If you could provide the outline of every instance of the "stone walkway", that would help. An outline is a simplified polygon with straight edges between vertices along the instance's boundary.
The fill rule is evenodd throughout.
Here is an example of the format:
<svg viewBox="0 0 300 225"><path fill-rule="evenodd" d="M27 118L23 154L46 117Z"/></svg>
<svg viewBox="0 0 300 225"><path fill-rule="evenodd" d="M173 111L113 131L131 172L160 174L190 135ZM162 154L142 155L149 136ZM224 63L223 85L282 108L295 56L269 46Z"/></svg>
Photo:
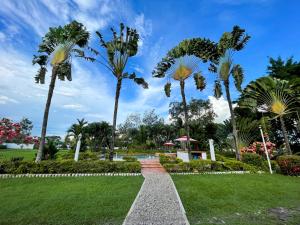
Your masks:
<svg viewBox="0 0 300 225"><path fill-rule="evenodd" d="M145 180L138 195L137 196L128 214L123 223L123 225L189 225L185 212L180 199L177 192L174 184L170 176L160 164L157 160L145 160L141 161L142 167L142 173L145 178Z"/></svg>

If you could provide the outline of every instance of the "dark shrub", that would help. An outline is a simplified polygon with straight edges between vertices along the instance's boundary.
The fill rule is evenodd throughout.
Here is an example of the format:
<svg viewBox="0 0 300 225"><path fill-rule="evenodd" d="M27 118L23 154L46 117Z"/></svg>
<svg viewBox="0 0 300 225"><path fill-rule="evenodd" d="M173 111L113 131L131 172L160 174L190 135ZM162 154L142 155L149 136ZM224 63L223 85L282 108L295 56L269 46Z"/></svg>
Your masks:
<svg viewBox="0 0 300 225"><path fill-rule="evenodd" d="M0 149L7 149L7 146L5 145L0 144Z"/></svg>
<svg viewBox="0 0 300 225"><path fill-rule="evenodd" d="M176 156L171 156L163 154L161 154L159 155L160 163L163 164L168 164L177 163L181 163L182 161L181 159L174 157Z"/></svg>
<svg viewBox="0 0 300 225"><path fill-rule="evenodd" d="M300 156L294 155L288 155L286 156L281 156L277 158L277 161L279 166L282 173L286 175L299 176L300 174Z"/></svg>

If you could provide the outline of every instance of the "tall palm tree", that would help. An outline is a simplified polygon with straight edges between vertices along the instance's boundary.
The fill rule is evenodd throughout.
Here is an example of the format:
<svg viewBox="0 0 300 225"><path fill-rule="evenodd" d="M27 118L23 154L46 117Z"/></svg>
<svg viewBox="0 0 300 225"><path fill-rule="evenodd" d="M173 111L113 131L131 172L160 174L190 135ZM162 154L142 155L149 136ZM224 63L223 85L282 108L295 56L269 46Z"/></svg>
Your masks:
<svg viewBox="0 0 300 225"><path fill-rule="evenodd" d="M239 101L239 106L271 113L271 114L275 115L272 119L279 118L284 139L287 151L290 155L292 153L289 142L286 128L284 120L284 116L291 113L295 111L296 105L300 98L298 93L293 91L295 88L287 81L274 78L270 77L263 77L251 82L244 90L242 95Z"/></svg>
<svg viewBox="0 0 300 225"><path fill-rule="evenodd" d="M240 27L235 26L232 32L225 32L222 36L219 42L218 46L220 57L216 65L217 79L215 82L214 91L214 95L218 100L222 95L222 88L221 83L223 83L230 112L233 131L234 144L236 153L236 158L241 161L238 139L239 141L236 120L233 109L231 96L230 91L230 77L233 76L235 86L238 91L242 91L241 86L244 76L242 67L238 64L234 64L233 59L233 53L242 49L250 38L247 34L244 34L244 30L239 28Z"/></svg>
<svg viewBox="0 0 300 225"><path fill-rule="evenodd" d="M36 83L45 84L45 77L47 70L46 68L49 61L52 68L52 73L48 91L48 95L44 112L42 127L40 143L39 148L36 159L36 162L40 162L42 159L44 151L45 140L49 111L52 97L55 86L57 76L62 81L66 79L70 81L72 80L71 67L71 60L73 53L77 56L85 57L84 52L80 49L87 45L90 36L89 33L84 26L76 21L74 21L62 27L61 26L50 28L47 34L43 38L38 50L39 55L34 55L33 60L33 64L38 64L40 68L35 78ZM86 57L87 60L91 58Z"/></svg>
<svg viewBox="0 0 300 225"><path fill-rule="evenodd" d="M169 69L164 73L168 76L168 81L164 88L166 96L170 98L171 86L171 79L173 79L180 82L180 90L182 99L184 114L185 124L185 128L187 139L187 148L190 152L190 130L189 125L188 110L186 101L185 90L185 81L194 73L194 78L197 89L202 91L205 87L206 83L205 84L205 79L202 75L198 68L201 60L195 56L190 55L186 55L181 57L174 59L173 63ZM159 77L157 73L152 75L155 77Z"/></svg>
<svg viewBox="0 0 300 225"><path fill-rule="evenodd" d="M101 47L103 47L106 52L104 55L99 51L92 49L91 48L92 52L99 56L99 59L95 60L104 66L114 75L117 80L115 99L114 111L113 116L113 122L111 143L110 150L109 159L113 160L114 149L116 129L117 115L118 109L118 105L122 83L123 79L132 79L136 83L144 88L148 88L148 83L142 78L136 77L136 74L134 72L130 74L124 71L130 57L132 57L136 55L138 51L138 47L139 35L136 29L125 27L123 23L120 24L120 30L119 35L112 27L111 29L113 36L111 41L105 41L101 33L97 32L95 33L99 36Z"/></svg>

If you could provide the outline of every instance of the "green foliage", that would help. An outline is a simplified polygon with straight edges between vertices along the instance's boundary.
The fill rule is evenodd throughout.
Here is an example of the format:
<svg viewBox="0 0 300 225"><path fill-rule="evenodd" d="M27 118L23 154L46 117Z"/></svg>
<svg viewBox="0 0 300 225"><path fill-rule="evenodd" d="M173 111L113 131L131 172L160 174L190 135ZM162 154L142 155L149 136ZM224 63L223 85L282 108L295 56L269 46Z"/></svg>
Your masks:
<svg viewBox="0 0 300 225"><path fill-rule="evenodd" d="M137 158L129 156L124 156L123 159L124 160L127 162L137 162Z"/></svg>
<svg viewBox="0 0 300 225"><path fill-rule="evenodd" d="M164 89L165 93L167 97L170 97L171 89L171 83L169 82L165 84Z"/></svg>
<svg viewBox="0 0 300 225"><path fill-rule="evenodd" d="M281 156L277 158L277 161L282 173L286 175L297 176L299 176L300 174L300 156L294 155L288 155L286 156Z"/></svg>
<svg viewBox="0 0 300 225"><path fill-rule="evenodd" d="M64 80L66 77L68 80L72 80L71 73L71 65L70 60L72 52L76 54L74 56L83 57L89 60L90 58L84 56L84 52L80 49L76 49L75 46L82 48L86 46L88 42L90 35L86 29L83 24L79 23L77 21L73 21L65 26L50 27L48 32L43 38L38 50L39 55L33 55L33 64L39 64L40 68L37 75L35 77L35 81L38 83L44 84L45 80L45 76L47 71L46 67L50 57L53 55L56 57L64 55L63 60L54 66L57 66L56 73L59 79ZM60 54L53 54L58 53Z"/></svg>
<svg viewBox="0 0 300 225"><path fill-rule="evenodd" d="M39 173L43 174L70 173L100 173L117 172L132 173L136 173L141 171L141 167L139 162L121 162L99 161L92 160L86 161L80 161L76 162L73 160L68 160L54 161L52 160L42 161L39 163L28 161L16 161L0 161L0 174L24 174L28 173L35 174Z"/></svg>
<svg viewBox="0 0 300 225"><path fill-rule="evenodd" d="M265 163L264 163L265 161L261 155L253 153L244 153L242 156L242 162L253 165L257 167L261 168L265 170L266 169L265 167Z"/></svg>
<svg viewBox="0 0 300 225"><path fill-rule="evenodd" d="M44 151L44 159L55 159L55 156L58 151L58 150L54 141L52 140L47 139L47 143L45 144Z"/></svg>
<svg viewBox="0 0 300 225"><path fill-rule="evenodd" d="M0 149L7 149L7 146L5 145L0 144Z"/></svg>
<svg viewBox="0 0 300 225"><path fill-rule="evenodd" d="M162 165L167 164L174 164L181 163L182 161L181 159L174 157L176 156L171 156L163 154L160 154L159 157L160 162Z"/></svg>
<svg viewBox="0 0 300 225"><path fill-rule="evenodd" d="M222 171L249 171L255 174L258 170L258 168L254 166L245 163L232 159L226 159L224 156L223 161L200 160L191 160L191 161L187 163L179 162L179 163L163 158L162 159L161 163L165 168L168 172L197 172L202 173L200 172Z"/></svg>

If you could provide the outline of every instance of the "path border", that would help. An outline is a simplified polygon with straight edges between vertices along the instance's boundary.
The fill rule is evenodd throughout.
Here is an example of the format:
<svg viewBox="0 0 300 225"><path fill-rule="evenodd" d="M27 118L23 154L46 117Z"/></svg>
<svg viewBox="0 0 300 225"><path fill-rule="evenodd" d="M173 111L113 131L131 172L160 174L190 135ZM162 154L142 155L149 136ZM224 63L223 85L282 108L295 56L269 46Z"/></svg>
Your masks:
<svg viewBox="0 0 300 225"><path fill-rule="evenodd" d="M186 225L190 225L190 224L187 218L186 212L184 208L183 204L180 197L174 182L171 176L169 175L171 174L167 174L170 176L172 183L174 190L175 188L175 193L177 197L178 203L179 201L180 208L183 214L183 215Z"/></svg>
<svg viewBox="0 0 300 225"><path fill-rule="evenodd" d="M139 173L67 173L63 174L0 174L0 179L11 178L22 178L26 177L31 178L37 178L58 177L84 177L107 176L140 176L143 174Z"/></svg>
<svg viewBox="0 0 300 225"><path fill-rule="evenodd" d="M131 206L122 224L122 225L126 225L127 221L127 220L129 217L129 216L133 210L134 207L138 199L141 194L141 190L142 190L145 184L146 180L145 177L143 183L144 184L142 184L140 189L137 195L136 196L136 197Z"/></svg>

